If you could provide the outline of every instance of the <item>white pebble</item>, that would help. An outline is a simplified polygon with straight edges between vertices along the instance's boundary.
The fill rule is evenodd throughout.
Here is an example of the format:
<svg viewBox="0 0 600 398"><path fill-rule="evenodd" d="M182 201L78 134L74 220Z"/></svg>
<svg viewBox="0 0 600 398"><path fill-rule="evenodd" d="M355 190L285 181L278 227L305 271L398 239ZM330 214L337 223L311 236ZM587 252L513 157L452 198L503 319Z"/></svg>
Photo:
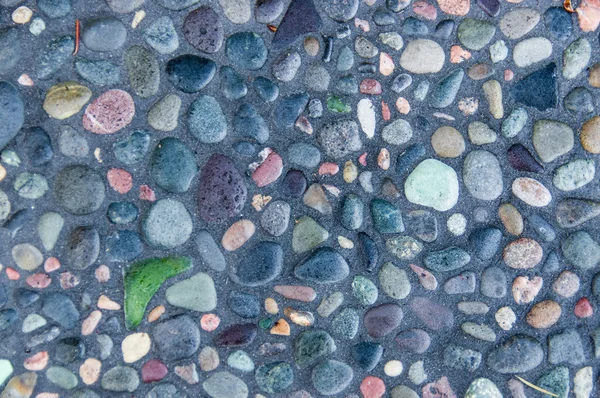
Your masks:
<svg viewBox="0 0 600 398"><path fill-rule="evenodd" d="M402 372L403 371L403 367L402 363L398 360L390 360L385 364L384 369L385 374L390 377L395 377L399 376Z"/></svg>
<svg viewBox="0 0 600 398"><path fill-rule="evenodd" d="M447 221L447 227L450 233L456 236L460 236L464 234L466 230L467 223L467 219L463 214L459 213L454 213Z"/></svg>

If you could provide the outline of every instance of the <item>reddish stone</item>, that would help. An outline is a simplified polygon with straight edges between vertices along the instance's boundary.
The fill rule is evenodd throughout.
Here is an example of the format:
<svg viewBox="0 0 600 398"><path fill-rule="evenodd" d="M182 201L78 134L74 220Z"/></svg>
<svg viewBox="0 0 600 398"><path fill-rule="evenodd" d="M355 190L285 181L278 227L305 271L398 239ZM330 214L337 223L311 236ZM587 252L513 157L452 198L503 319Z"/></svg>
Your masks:
<svg viewBox="0 0 600 398"><path fill-rule="evenodd" d="M584 297L583 296L576 304L574 310L575 315L579 318L584 318L591 317L593 314L593 308L588 298Z"/></svg>
<svg viewBox="0 0 600 398"><path fill-rule="evenodd" d="M377 80L373 79L365 79L361 82L360 87L360 92L364 94L379 95L382 93L382 89L381 85Z"/></svg>
<svg viewBox="0 0 600 398"><path fill-rule="evenodd" d="M450 56L450 62L453 63L460 63L471 58L471 54L470 52L465 50L458 45L455 45L451 47Z"/></svg>
<svg viewBox="0 0 600 398"><path fill-rule="evenodd" d="M147 185L141 185L139 190L140 190L139 198L142 200L151 201L151 202L156 201L156 197L154 191Z"/></svg>
<svg viewBox="0 0 600 398"><path fill-rule="evenodd" d="M271 152L262 164L260 164L252 174L252 178L258 187L263 187L268 185L274 182L278 179L282 172L283 166L283 160L280 155L275 152Z"/></svg>
<svg viewBox="0 0 600 398"><path fill-rule="evenodd" d="M312 302L317 297L315 290L312 288L307 286L285 285L278 285L274 287L274 291L280 294L288 299L296 300L304 302Z"/></svg>
<svg viewBox="0 0 600 398"><path fill-rule="evenodd" d="M20 277L20 273L14 269L10 267L7 267L6 269L6 273L9 280L18 280Z"/></svg>
<svg viewBox="0 0 600 398"><path fill-rule="evenodd" d="M26 282L30 287L35 288L43 289L50 285L51 281L51 280L50 276L44 273L36 273L27 277Z"/></svg>
<svg viewBox="0 0 600 398"><path fill-rule="evenodd" d="M582 31L587 32L595 31L600 24L600 0L582 0L576 10L578 17L580 27Z"/></svg>
<svg viewBox="0 0 600 398"><path fill-rule="evenodd" d="M334 175L338 173L339 171L339 167L337 164L329 162L325 162L320 165L319 170L319 175Z"/></svg>
<svg viewBox="0 0 600 398"><path fill-rule="evenodd" d="M157 359L152 359L144 364L141 370L142 375L142 379L144 383L149 383L159 381L163 379L168 373L168 369L164 363Z"/></svg>
<svg viewBox="0 0 600 398"><path fill-rule="evenodd" d="M60 261L55 257L50 257L45 260L44 264L44 268L45 272L51 272L56 270L60 268Z"/></svg>
<svg viewBox="0 0 600 398"><path fill-rule="evenodd" d="M210 332L215 330L219 325L220 323L220 319L217 315L210 313L202 316L200 323L201 323L201 328L206 331Z"/></svg>
<svg viewBox="0 0 600 398"><path fill-rule="evenodd" d="M413 11L418 15L428 20L435 20L437 16L437 11L435 7L431 4L425 1L421 0L414 3L413 6Z"/></svg>
<svg viewBox="0 0 600 398"><path fill-rule="evenodd" d="M456 398L456 396L452 389L446 376L445 376L434 382L426 384L422 389L422 398Z"/></svg>
<svg viewBox="0 0 600 398"><path fill-rule="evenodd" d="M511 81L514 77L514 72L512 70L508 69L507 68L504 72L504 77L505 81Z"/></svg>
<svg viewBox="0 0 600 398"><path fill-rule="evenodd" d="M122 90L114 89L102 94L87 107L83 116L83 127L87 130L97 134L112 134L122 129L130 124L135 114L135 105L133 99L130 94Z"/></svg>
<svg viewBox="0 0 600 398"><path fill-rule="evenodd" d="M111 168L107 173L107 178L110 185L115 191L121 194L125 194L131 190L133 186L133 179L131 174L125 170L116 168Z"/></svg>
<svg viewBox="0 0 600 398"><path fill-rule="evenodd" d="M447 14L454 15L462 16L467 15L470 9L470 0L437 0L439 6L441 10Z"/></svg>
<svg viewBox="0 0 600 398"><path fill-rule="evenodd" d="M385 393L386 387L385 389L385 384L382 379L372 376L366 376L361 383L360 390L364 398L381 398Z"/></svg>
<svg viewBox="0 0 600 398"><path fill-rule="evenodd" d="M389 107L386 102L382 101L381 103L382 109L382 116L385 121L386 121L390 120L391 116L390 108Z"/></svg>
<svg viewBox="0 0 600 398"><path fill-rule="evenodd" d="M367 157L368 153L366 152L359 156L358 161L361 165L366 167L367 165Z"/></svg>

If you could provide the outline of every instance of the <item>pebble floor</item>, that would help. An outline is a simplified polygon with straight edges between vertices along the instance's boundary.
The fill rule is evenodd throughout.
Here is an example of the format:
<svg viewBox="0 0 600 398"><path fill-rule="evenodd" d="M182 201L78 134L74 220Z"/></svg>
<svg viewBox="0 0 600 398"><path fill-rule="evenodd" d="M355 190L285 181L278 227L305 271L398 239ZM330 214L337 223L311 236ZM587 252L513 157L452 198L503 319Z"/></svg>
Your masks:
<svg viewBox="0 0 600 398"><path fill-rule="evenodd" d="M352 398L402 398L599 397L600 322L596 313L600 300L600 185L595 174L600 147L600 117L598 113L600 0L464 0L0 0L0 398L111 397L307 398L325 396Z"/></svg>

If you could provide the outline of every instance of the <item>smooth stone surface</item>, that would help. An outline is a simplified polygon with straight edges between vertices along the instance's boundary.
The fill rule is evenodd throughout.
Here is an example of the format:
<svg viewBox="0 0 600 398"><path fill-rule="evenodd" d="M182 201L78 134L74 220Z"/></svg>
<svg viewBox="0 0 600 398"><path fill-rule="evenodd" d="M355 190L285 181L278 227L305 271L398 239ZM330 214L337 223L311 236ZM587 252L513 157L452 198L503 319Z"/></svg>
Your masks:
<svg viewBox="0 0 600 398"><path fill-rule="evenodd" d="M175 88L185 93L194 93L199 91L208 85L216 73L216 64L212 60L194 55L188 54L184 54L168 61L165 70L167 78Z"/></svg>
<svg viewBox="0 0 600 398"><path fill-rule="evenodd" d="M439 211L445 211L451 209L458 202L458 181L455 170L440 161L433 159L426 159L420 163L411 173L405 181L405 193L406 197L410 202L433 208Z"/></svg>
<svg viewBox="0 0 600 398"><path fill-rule="evenodd" d="M0 102L7 105L0 107L0 149L3 149L17 134L20 130L24 122L24 105L23 100L18 90L10 83L5 81L0 81Z"/></svg>
<svg viewBox="0 0 600 398"><path fill-rule="evenodd" d="M465 158L463 165L463 182L471 195L480 200L494 200L500 196L503 190L502 173L499 161L492 153L485 151L477 150L469 153Z"/></svg>
<svg viewBox="0 0 600 398"><path fill-rule="evenodd" d="M177 193L186 192L189 188L192 181L198 170L193 153L184 143L174 137L170 137L162 140L158 143L150 158L149 171L155 183L160 187L169 192Z"/></svg>
<svg viewBox="0 0 600 398"><path fill-rule="evenodd" d="M315 250L311 255L296 266L294 273L297 278L304 280L320 284L327 283L335 283L347 277L349 273L348 263L338 252L331 248L326 247Z"/></svg>
<svg viewBox="0 0 600 398"><path fill-rule="evenodd" d="M166 361L173 361L188 358L196 352L200 343L200 333L198 327L194 321L188 315L180 315L158 323L152 328L152 339L161 358ZM173 334L179 335L175 340Z"/></svg>
<svg viewBox="0 0 600 398"><path fill-rule="evenodd" d="M181 202L171 199L162 199L154 203L144 218L142 228L147 243L156 248L164 250L172 249L185 243L189 238L192 232L193 226L192 220L188 211Z"/></svg>
<svg viewBox="0 0 600 398"><path fill-rule="evenodd" d="M104 17L95 19L85 22L81 36L82 41L89 50L97 52L102 52L115 51L123 46L127 37L127 30L124 24L116 18L108 17Z"/></svg>
<svg viewBox="0 0 600 398"><path fill-rule="evenodd" d="M535 339L527 335L517 334L505 340L488 354L486 361L487 366L496 372L503 374L520 373L526 372L535 368L540 365L544 357L544 352L540 343Z"/></svg>
<svg viewBox="0 0 600 398"><path fill-rule="evenodd" d="M228 37L226 41L226 52L227 56L232 63L242 69L257 70L263 66L267 59L268 50L267 49L262 38L254 32L238 32Z"/></svg>
<svg viewBox="0 0 600 398"><path fill-rule="evenodd" d="M176 283L170 286L165 293L165 297L168 303L173 306L199 312L208 312L214 310L217 304L217 294L215 288L213 279L208 274L200 272L189 278Z"/></svg>
<svg viewBox="0 0 600 398"><path fill-rule="evenodd" d="M283 261L283 251L280 245L273 242L264 241L259 243L247 251L237 266L231 267L229 273L234 282L243 286L261 286L273 280L281 273Z"/></svg>
<svg viewBox="0 0 600 398"><path fill-rule="evenodd" d="M338 394L347 388L352 380L354 375L352 368L343 362L328 359L322 362L314 368L313 368L311 377L314 388L321 394L328 396Z"/></svg>

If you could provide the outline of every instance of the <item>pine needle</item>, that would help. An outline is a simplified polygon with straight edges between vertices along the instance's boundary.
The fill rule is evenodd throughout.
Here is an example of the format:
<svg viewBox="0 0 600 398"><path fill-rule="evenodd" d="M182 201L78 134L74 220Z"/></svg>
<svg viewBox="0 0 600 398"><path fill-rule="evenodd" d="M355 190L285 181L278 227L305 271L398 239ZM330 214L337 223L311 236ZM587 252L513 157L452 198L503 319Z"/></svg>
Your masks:
<svg viewBox="0 0 600 398"><path fill-rule="evenodd" d="M540 392L554 397L558 397L558 395L541 388L533 384L518 376L515 376L515 377L526 385Z"/></svg>

